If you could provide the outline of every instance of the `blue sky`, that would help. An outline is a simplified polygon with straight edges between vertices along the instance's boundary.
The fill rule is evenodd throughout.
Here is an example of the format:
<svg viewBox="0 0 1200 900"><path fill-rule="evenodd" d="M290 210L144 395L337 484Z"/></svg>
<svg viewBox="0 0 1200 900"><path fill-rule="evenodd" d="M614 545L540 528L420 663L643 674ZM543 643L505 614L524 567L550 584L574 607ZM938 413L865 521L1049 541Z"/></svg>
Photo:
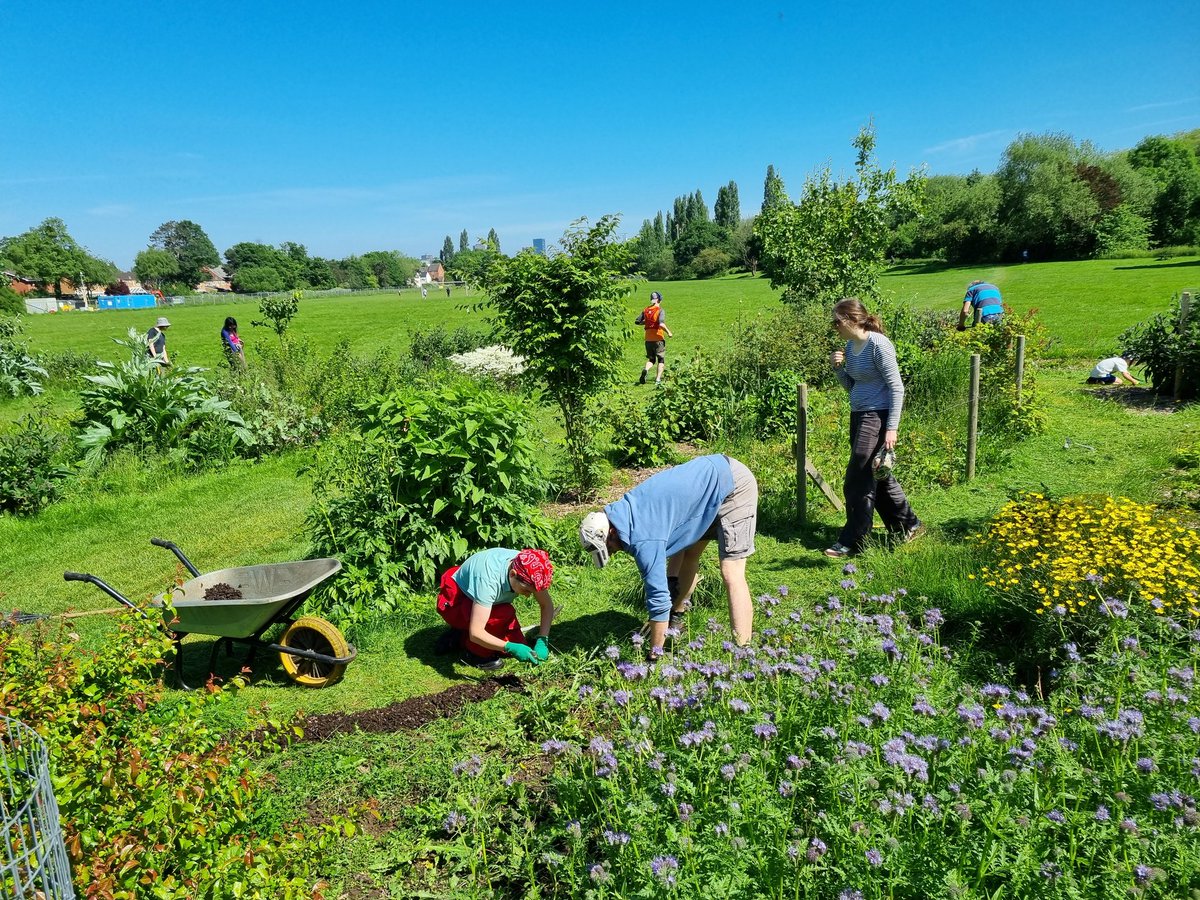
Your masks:
<svg viewBox="0 0 1200 900"><path fill-rule="evenodd" d="M1005 146L1019 133L1065 132L1108 151L1131 147L1143 137L1200 127L1200 80L1194 55L1200 33L1200 6L1192 0L1161 0L1142 12L1129 3L769 3L560 3L208 2L134 3L0 0L6 48L0 56L0 105L6 133L0 145L0 236L17 234L54 215L92 252L127 268L157 226L171 218L197 221L222 252L237 241L303 242L312 254L331 257L391 248L415 256L439 251L445 235L481 238L494 227L507 253L542 237L553 243L573 219L620 212L627 236L679 195L700 189L711 209L719 186L736 180L744 216L758 211L766 166L773 163L794 196L809 173L828 164L839 173L853 165L851 141L862 124L874 120L881 163L937 173L994 172Z"/></svg>

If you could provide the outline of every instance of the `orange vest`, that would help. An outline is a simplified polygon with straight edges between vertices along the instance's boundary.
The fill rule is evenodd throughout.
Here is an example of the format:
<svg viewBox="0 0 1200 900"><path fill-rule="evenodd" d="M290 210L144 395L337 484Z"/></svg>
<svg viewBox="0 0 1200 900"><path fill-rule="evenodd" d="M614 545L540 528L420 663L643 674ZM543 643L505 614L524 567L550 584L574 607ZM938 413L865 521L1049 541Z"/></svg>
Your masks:
<svg viewBox="0 0 1200 900"><path fill-rule="evenodd" d="M665 333L660 323L661 319L661 307L652 305L643 310L642 314L643 320L642 324L645 330L645 340L648 342L655 342L664 340Z"/></svg>

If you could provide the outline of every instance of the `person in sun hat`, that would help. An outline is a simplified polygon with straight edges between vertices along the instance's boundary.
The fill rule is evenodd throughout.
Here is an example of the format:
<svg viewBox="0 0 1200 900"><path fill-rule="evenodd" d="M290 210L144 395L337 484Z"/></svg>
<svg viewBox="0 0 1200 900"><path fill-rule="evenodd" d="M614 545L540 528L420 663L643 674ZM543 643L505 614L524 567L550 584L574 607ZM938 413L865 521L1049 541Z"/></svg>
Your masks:
<svg viewBox="0 0 1200 900"><path fill-rule="evenodd" d="M437 610L450 628L438 641L436 648L440 654L460 649L465 651L464 661L484 669L498 669L503 663L501 652L537 666L549 656L548 638L555 611L549 592L554 568L546 552L539 549L514 550L502 548L492 548L475 553L459 566L448 569L440 578ZM513 604L516 598L531 595L536 598L540 611L539 633L532 647L527 643Z"/></svg>
<svg viewBox="0 0 1200 900"><path fill-rule="evenodd" d="M155 325L148 330L145 337L147 352L149 359L161 366L170 366L171 364L166 347L166 330L171 324L165 316L159 316Z"/></svg>
<svg viewBox="0 0 1200 900"><path fill-rule="evenodd" d="M584 517L580 527L580 541L597 566L604 568L613 552L624 551L632 555L643 580L649 619L649 648L652 654L663 647L668 628L681 629L685 610L695 586L701 554L711 540L717 540L721 572L729 597L731 625L738 645L749 644L753 625L753 607L745 573L747 558L754 553L758 498L757 480L744 464L721 453L699 457L651 476L618 500Z"/></svg>

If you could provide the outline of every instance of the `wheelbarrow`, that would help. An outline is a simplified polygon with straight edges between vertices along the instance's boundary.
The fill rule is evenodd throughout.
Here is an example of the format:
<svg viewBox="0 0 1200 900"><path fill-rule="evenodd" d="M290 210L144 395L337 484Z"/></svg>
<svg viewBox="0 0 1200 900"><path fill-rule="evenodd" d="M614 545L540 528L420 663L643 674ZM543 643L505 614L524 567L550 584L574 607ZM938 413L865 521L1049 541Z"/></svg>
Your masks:
<svg viewBox="0 0 1200 900"><path fill-rule="evenodd" d="M358 653L335 625L317 616L292 617L314 589L340 571L340 560L328 558L230 568L202 574L173 542L152 537L151 544L170 550L194 577L152 599L151 608L161 608L169 601L174 614L169 620L164 613L164 626L171 632L175 646L174 668L181 688L190 689L184 679L183 638L189 634L210 635L219 638L212 646L208 671L213 673L220 650L232 656L235 642L248 648L244 666L251 667L258 651L278 652L285 674L296 684L319 689L337 682ZM122 604L149 618L150 614L95 575L65 571L64 580L89 582ZM206 594L219 584L232 587L240 599L205 599ZM287 625L277 643L262 637L269 629L280 623Z"/></svg>

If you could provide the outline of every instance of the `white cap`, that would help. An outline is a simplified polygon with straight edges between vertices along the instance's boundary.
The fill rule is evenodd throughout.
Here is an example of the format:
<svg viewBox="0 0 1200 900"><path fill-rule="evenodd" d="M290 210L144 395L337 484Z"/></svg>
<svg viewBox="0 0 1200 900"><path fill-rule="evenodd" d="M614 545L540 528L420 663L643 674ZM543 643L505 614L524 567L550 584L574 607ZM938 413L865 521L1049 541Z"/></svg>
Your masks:
<svg viewBox="0 0 1200 900"><path fill-rule="evenodd" d="M606 515L600 511L595 511L586 515L581 523L579 532L582 545L591 555L596 566L602 568L606 565L609 559L609 553L607 541L610 529L610 524Z"/></svg>

